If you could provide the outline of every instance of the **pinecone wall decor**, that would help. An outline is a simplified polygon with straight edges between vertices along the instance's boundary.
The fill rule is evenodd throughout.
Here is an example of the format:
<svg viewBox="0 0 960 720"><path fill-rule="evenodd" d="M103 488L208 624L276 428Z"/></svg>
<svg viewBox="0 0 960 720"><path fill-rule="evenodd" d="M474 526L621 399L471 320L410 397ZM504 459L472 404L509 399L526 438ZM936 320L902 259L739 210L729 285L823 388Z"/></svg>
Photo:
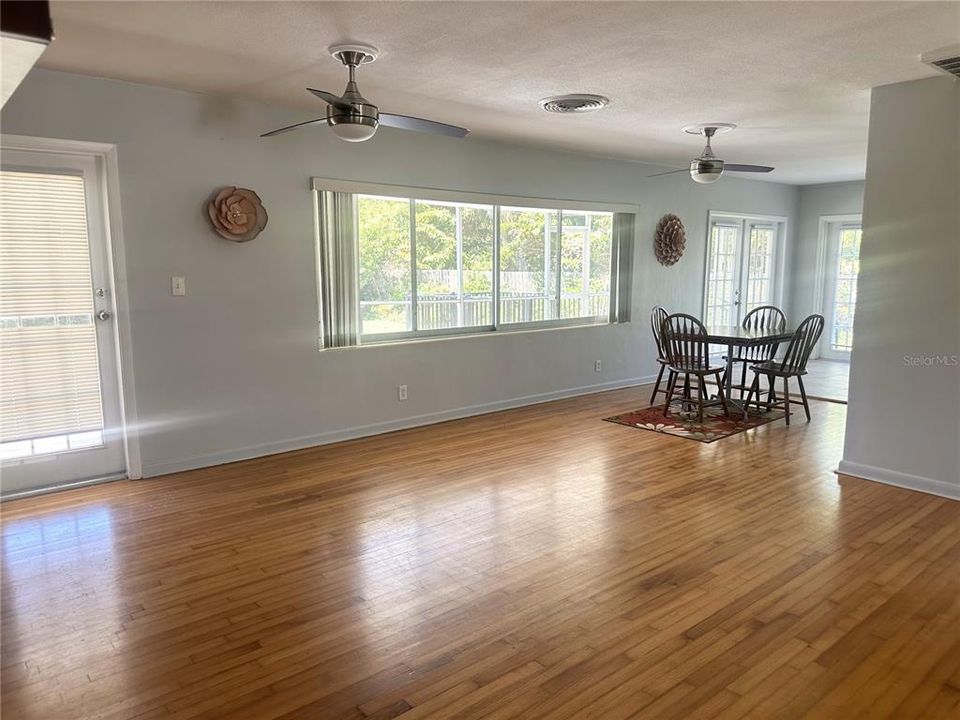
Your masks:
<svg viewBox="0 0 960 720"><path fill-rule="evenodd" d="M683 255L685 248L685 230L682 222L679 217L673 214L665 214L658 223L654 240L654 248L657 259L663 266L670 266L676 263Z"/></svg>

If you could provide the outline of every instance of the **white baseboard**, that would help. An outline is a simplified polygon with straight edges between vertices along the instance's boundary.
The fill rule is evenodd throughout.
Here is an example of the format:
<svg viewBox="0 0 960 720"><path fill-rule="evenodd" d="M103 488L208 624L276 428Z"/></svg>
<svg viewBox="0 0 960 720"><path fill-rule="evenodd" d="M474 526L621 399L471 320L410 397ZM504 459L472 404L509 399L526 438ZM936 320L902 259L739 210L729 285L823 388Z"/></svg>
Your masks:
<svg viewBox="0 0 960 720"><path fill-rule="evenodd" d="M651 375L516 397L504 400L467 406L377 423L341 429L313 435L254 445L221 452L194 456L162 463L144 464L142 470L142 478L154 477L171 473L213 466L380 434L478 415L582 395L651 383L655 381L656 376Z"/></svg>
<svg viewBox="0 0 960 720"><path fill-rule="evenodd" d="M0 502L4 502L17 499L35 496L93 485L127 479L127 473L119 473L102 477L92 478L33 488L0 493Z"/></svg>
<svg viewBox="0 0 960 720"><path fill-rule="evenodd" d="M922 492L954 500L960 500L960 484L955 484L943 481L876 467L841 460L837 469L838 473L911 490Z"/></svg>

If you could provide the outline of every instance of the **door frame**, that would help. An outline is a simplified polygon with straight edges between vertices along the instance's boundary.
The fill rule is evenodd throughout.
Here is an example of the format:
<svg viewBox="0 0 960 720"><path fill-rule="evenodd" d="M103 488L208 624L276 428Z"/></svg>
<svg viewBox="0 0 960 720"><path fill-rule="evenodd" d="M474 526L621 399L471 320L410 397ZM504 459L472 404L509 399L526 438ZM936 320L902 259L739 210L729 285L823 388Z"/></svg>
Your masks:
<svg viewBox="0 0 960 720"><path fill-rule="evenodd" d="M826 319L824 303L827 279L827 271L829 243L829 233L831 225L846 223L856 223L860 225L862 231L862 213L846 213L844 214L820 215L818 221L818 235L814 283L813 313L823 315ZM823 348L829 340L828 333L825 332L815 347L811 357L819 359L823 357ZM836 362L845 362L842 360L832 360Z"/></svg>
<svg viewBox="0 0 960 720"><path fill-rule="evenodd" d="M742 249L749 236L750 223L768 224L776 224L778 228L773 266L774 268L773 289L771 303L781 308L783 307L787 250L788 226L788 217L783 216L738 212L712 210L708 211L703 257L704 261L701 286L700 312L704 317L706 313L707 284L709 280L710 241L713 221L725 219L735 221L741 224L740 244ZM737 271L738 282L746 259L741 256Z"/></svg>
<svg viewBox="0 0 960 720"><path fill-rule="evenodd" d="M138 415L135 391L128 288L120 195L118 154L116 145L106 143L0 134L0 149L63 155L76 155L94 160L101 188L100 199L104 206L99 209L103 220L104 241L109 259L107 270L114 297L115 321L112 325L113 351L117 360L117 390L120 401L120 422L127 479L138 479L142 477ZM5 500L118 479L110 476L15 492L0 496Z"/></svg>

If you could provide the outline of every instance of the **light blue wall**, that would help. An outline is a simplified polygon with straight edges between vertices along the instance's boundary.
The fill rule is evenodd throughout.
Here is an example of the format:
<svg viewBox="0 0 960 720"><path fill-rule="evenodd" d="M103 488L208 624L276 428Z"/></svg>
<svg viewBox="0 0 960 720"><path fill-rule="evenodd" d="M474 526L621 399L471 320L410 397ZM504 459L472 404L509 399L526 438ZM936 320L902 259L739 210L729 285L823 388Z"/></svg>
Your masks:
<svg viewBox="0 0 960 720"><path fill-rule="evenodd" d="M960 500L960 82L946 76L877 87L872 91L863 220L863 233L844 453L841 470L849 474L945 495Z"/></svg>
<svg viewBox="0 0 960 720"><path fill-rule="evenodd" d="M695 185L684 174L648 179L652 166L468 138L462 141L386 129L366 144L345 144L321 128L260 140L259 133L303 119L303 113L237 100L36 69L1 113L4 133L116 143L118 147L136 395L139 406L144 473L156 474L463 414L632 382L655 372L647 315L652 305L700 313L707 214L712 210L789 216L791 231L797 210L797 187L730 177L710 186ZM627 325L544 331L318 353L312 196L308 186L313 176L518 195L640 204L634 274L633 322ZM218 239L209 229L200 208L212 189L229 184L254 188L263 198L271 219L266 231L252 243L237 245ZM651 238L658 218L667 211L679 214L687 226L687 253L679 264L667 269L655 263ZM170 276L186 275L188 296L171 297ZM397 403L396 385L408 384L410 400ZM594 373L594 359L603 361L603 373Z"/></svg>
<svg viewBox="0 0 960 720"><path fill-rule="evenodd" d="M792 322L798 322L818 309L820 302L815 289L817 275L820 271L818 264L819 222L822 216L856 214L862 213L864 185L863 181L806 186L800 187L796 230L792 251L791 271L789 279L789 316Z"/></svg>

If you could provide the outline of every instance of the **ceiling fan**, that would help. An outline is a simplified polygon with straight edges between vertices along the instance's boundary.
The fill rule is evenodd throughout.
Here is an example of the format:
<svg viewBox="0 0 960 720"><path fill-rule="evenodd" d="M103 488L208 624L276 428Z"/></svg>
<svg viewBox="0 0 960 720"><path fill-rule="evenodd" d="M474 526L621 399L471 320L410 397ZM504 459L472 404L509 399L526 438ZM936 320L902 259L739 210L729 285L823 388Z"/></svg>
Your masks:
<svg viewBox="0 0 960 720"><path fill-rule="evenodd" d="M727 163L715 156L711 145L711 141L714 135L732 130L737 125L726 123L707 123L683 127L685 133L701 135L706 137L706 145L699 157L693 159L690 164L689 169L668 171L648 176L652 177L688 171L695 182L706 184L712 183L720 179L725 171L761 173L771 172L774 168L769 166Z"/></svg>
<svg viewBox="0 0 960 720"><path fill-rule="evenodd" d="M431 133L461 138L469 134L467 129L447 124L415 117L380 112L377 106L371 103L361 95L355 80L355 71L360 65L373 62L380 52L372 46L351 44L329 47L330 54L348 68L349 80L342 96L308 87L307 90L327 103L327 113L325 117L299 123L265 133L260 137L268 137L310 125L327 124L339 138L349 142L360 142L370 139L380 125L408 130Z"/></svg>

